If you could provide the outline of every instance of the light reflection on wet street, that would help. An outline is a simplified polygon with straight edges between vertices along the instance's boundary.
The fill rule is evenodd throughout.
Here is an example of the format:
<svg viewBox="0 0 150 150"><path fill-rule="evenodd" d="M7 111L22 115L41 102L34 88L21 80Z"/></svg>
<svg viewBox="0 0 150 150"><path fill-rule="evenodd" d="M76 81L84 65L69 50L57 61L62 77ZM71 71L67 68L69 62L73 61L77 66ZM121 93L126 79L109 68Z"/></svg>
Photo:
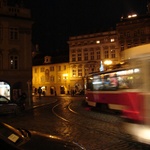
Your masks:
<svg viewBox="0 0 150 150"><path fill-rule="evenodd" d="M9 124L16 127L29 129L30 130L40 131L41 132L59 136L65 139L69 140L74 141L84 146L88 150L136 150L149 149L149 146L144 146L129 139L128 137L126 138L124 134L120 132L120 124L121 122L119 117L113 114L103 114L96 111L92 111L83 106L83 101L84 97L57 97L57 101L49 105L40 107L32 110L29 110L18 116L10 115L0 116L0 120ZM73 109L76 113L71 112L68 108ZM52 99L47 99L50 100Z"/></svg>

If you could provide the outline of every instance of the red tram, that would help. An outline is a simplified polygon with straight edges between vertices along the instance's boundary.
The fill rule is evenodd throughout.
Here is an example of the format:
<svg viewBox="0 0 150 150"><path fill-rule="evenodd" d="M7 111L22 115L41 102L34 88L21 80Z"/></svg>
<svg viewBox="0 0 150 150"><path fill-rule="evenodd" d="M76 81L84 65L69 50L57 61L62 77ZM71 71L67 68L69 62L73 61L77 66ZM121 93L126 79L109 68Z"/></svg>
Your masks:
<svg viewBox="0 0 150 150"><path fill-rule="evenodd" d="M143 95L139 91L137 88L140 88L141 84L141 74L140 76L141 71L139 67L134 69L118 69L111 71L102 72L89 74L87 78L86 92L86 99L87 103L91 106L95 106L98 104L102 106L107 104L110 109L121 110L124 116L134 120L141 121L143 120L143 112L142 107Z"/></svg>
<svg viewBox="0 0 150 150"><path fill-rule="evenodd" d="M126 52L126 57L131 59L128 59L130 65L128 67L124 68L115 69L113 70L94 73L89 74L86 78L85 90L86 100L89 106L94 106L98 105L103 106L108 106L108 108L117 110L119 109L122 113L122 117L129 121L124 121L124 127L128 133L132 135L137 140L141 142L150 144L150 44L140 46L130 49Z"/></svg>

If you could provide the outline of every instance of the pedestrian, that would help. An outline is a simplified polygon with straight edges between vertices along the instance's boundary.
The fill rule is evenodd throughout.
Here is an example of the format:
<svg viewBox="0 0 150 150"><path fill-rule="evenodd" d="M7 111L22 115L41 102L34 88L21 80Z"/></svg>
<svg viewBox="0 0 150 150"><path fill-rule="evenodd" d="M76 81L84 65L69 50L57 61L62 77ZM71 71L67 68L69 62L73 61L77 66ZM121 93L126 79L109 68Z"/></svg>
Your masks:
<svg viewBox="0 0 150 150"><path fill-rule="evenodd" d="M42 88L40 86L38 89L39 98L41 98L42 90Z"/></svg>

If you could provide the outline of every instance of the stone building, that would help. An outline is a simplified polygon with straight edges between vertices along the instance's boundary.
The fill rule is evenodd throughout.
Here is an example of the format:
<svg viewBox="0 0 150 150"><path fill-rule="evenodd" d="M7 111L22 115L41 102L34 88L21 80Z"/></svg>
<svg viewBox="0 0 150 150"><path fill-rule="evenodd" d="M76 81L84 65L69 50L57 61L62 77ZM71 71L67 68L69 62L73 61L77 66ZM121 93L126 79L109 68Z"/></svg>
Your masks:
<svg viewBox="0 0 150 150"><path fill-rule="evenodd" d="M80 89L84 89L83 85L84 79L85 76L89 73L99 71L103 64L104 70L109 69L110 69L112 65L117 65L120 61L120 50L118 44L118 37L116 33L116 31L108 31L106 32L96 33L92 34L76 36L74 37L70 37L68 42L69 46L69 54L70 74L70 81L74 87L75 86L78 85Z"/></svg>
<svg viewBox="0 0 150 150"><path fill-rule="evenodd" d="M42 89L43 95L50 96L48 95L52 96L64 94L69 94L70 92L70 71L68 59L65 56L55 57L46 56L45 55L43 64L39 65L36 65L32 67L32 72L33 76L32 81L33 86L32 89L33 94L38 96L38 88L41 87Z"/></svg>
<svg viewBox="0 0 150 150"><path fill-rule="evenodd" d="M29 10L25 8L21 5L12 5L13 3L9 4L7 0L0 0L0 78L0 94L5 96L14 100L23 92L27 93L28 99L29 101L30 99L31 93L32 69L32 45L31 40L32 36L31 31L32 33L32 27L33 21L32 23L31 17L30 10Z"/></svg>
<svg viewBox="0 0 150 150"><path fill-rule="evenodd" d="M122 17L120 22L116 24L116 30L118 37L119 41L120 53L121 61L124 60L124 54L125 50L133 47L141 45L150 43L150 4L148 4L148 10L147 14L142 15L132 14L131 14L126 17Z"/></svg>

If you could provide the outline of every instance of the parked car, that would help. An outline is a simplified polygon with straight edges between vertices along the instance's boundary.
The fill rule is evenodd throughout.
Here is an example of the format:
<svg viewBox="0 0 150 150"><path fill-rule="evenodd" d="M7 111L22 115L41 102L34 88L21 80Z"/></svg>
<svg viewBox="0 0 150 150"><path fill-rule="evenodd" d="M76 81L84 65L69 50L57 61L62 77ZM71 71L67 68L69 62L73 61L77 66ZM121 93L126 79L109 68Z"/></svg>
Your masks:
<svg viewBox="0 0 150 150"><path fill-rule="evenodd" d="M78 144L73 142L66 141L56 136L44 134L39 132L26 130L27 129L18 129L11 126L5 123L1 122L0 123L0 144L3 149L9 149L14 150L18 149L25 150L46 150L50 149L61 150L85 150L85 148L84 148Z"/></svg>
<svg viewBox="0 0 150 150"><path fill-rule="evenodd" d="M12 101L7 98L4 96L0 95L0 114L6 114L13 113L17 114L19 112L19 108L17 104L12 102Z"/></svg>

